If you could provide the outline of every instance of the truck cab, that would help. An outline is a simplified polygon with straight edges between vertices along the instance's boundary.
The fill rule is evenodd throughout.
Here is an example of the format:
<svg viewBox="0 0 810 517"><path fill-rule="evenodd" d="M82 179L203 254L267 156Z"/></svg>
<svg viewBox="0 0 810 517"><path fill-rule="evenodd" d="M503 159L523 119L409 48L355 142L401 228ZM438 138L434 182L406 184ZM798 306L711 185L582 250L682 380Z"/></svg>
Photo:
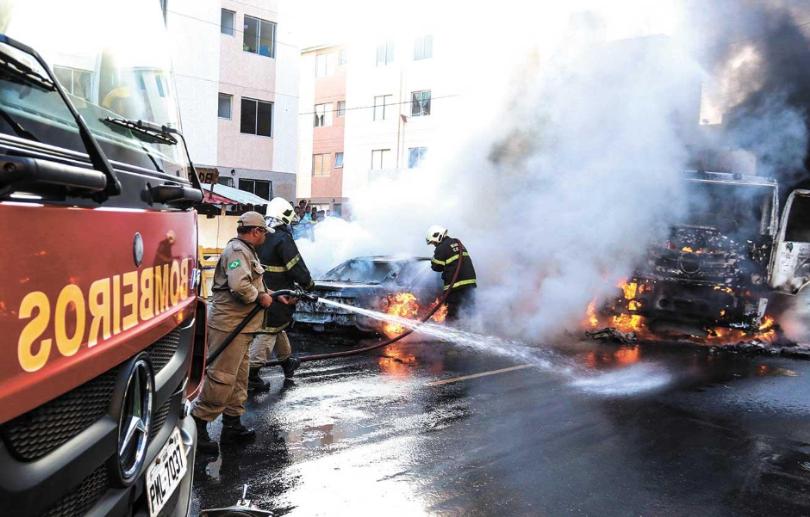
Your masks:
<svg viewBox="0 0 810 517"><path fill-rule="evenodd" d="M810 281L810 191L797 190L790 193L780 214L778 182L771 178L719 172L689 171L684 176L687 203L680 218L671 226L668 241L650 247L645 260L639 264L628 283L633 289L625 289L613 304L612 311L643 316L652 329L675 322L707 328L725 327L754 332L759 328L774 298L799 293Z"/></svg>
<svg viewBox="0 0 810 517"><path fill-rule="evenodd" d="M203 197L182 138L161 4L156 0L73 1L11 0L0 2L0 221L0 242L4 280L0 295L0 506L7 515L188 515L196 437L187 405L201 379L205 349L205 310L198 298L196 203Z"/></svg>

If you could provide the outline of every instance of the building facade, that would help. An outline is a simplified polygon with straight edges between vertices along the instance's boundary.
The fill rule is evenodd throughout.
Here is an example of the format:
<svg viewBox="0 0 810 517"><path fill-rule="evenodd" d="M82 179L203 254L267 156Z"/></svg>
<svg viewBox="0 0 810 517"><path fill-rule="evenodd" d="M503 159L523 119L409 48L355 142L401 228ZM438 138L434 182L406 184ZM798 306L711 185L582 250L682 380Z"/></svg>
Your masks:
<svg viewBox="0 0 810 517"><path fill-rule="evenodd" d="M188 140L193 161L202 172L217 169L220 183L253 193L265 199L281 196L291 200L296 198L296 174L298 107L298 63L300 52L285 29L282 2L275 0L222 0L211 2L188 0L172 0L167 6L167 23L175 44L175 74L184 132Z"/></svg>
<svg viewBox="0 0 810 517"><path fill-rule="evenodd" d="M458 111L459 76L453 72L452 54L428 30L342 45L326 45L304 49L301 54L299 88L299 196L311 198L314 204L344 215L354 195L375 179L408 173L422 164L432 148L441 141L441 133Z"/></svg>

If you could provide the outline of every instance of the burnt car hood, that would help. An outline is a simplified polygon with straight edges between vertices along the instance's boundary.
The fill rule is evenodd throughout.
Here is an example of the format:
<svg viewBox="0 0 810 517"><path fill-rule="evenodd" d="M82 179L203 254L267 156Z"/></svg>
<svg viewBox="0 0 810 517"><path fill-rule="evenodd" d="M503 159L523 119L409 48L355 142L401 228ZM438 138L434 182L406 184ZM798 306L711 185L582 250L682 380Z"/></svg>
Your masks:
<svg viewBox="0 0 810 517"><path fill-rule="evenodd" d="M336 296L347 297L372 294L378 291L390 290L390 286L387 290L384 285L379 284L357 283L330 281L315 281L314 294L319 296L330 297Z"/></svg>

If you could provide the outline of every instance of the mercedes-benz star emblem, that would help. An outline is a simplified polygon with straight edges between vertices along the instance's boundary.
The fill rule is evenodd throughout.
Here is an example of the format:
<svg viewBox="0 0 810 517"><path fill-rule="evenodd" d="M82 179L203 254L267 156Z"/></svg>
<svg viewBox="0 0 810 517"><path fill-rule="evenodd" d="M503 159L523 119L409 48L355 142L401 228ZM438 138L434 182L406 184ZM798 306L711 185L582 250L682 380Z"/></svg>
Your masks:
<svg viewBox="0 0 810 517"><path fill-rule="evenodd" d="M151 370L145 358L139 358L133 365L127 382L126 389L121 409L118 432L118 462L120 470L121 479L125 484L133 481L139 473L144 462L149 436L152 414L154 382Z"/></svg>

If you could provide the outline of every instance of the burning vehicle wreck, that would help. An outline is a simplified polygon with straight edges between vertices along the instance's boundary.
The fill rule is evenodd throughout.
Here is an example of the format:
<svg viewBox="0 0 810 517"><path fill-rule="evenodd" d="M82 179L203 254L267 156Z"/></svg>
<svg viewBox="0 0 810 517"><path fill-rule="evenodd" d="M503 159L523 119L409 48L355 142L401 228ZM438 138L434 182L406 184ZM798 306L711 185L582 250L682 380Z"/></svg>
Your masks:
<svg viewBox="0 0 810 517"><path fill-rule="evenodd" d="M734 332L744 335L770 330L773 321L767 314L775 314L810 282L810 191L798 190L789 193L780 221L778 184L770 178L725 173L695 172L686 175L689 205L685 216L671 227L667 241L649 248L644 261L637 266L632 276L619 285L620 293L597 311L593 303L588 310L588 323L591 328L606 326L643 335L685 334L709 338L721 338ZM604 325L606 315L612 315L612 319Z"/></svg>
<svg viewBox="0 0 810 517"><path fill-rule="evenodd" d="M439 297L442 291L441 279L430 269L430 259L423 257L406 257L374 256L353 258L336 266L315 282L314 294L321 298L330 299L344 304L386 312L409 318L416 317L420 309L429 305ZM302 301L297 305L294 317L297 324L306 326L316 331L333 330L355 330L367 333L384 333L390 336L398 334L404 330L395 325L380 322L340 308L306 301Z"/></svg>

